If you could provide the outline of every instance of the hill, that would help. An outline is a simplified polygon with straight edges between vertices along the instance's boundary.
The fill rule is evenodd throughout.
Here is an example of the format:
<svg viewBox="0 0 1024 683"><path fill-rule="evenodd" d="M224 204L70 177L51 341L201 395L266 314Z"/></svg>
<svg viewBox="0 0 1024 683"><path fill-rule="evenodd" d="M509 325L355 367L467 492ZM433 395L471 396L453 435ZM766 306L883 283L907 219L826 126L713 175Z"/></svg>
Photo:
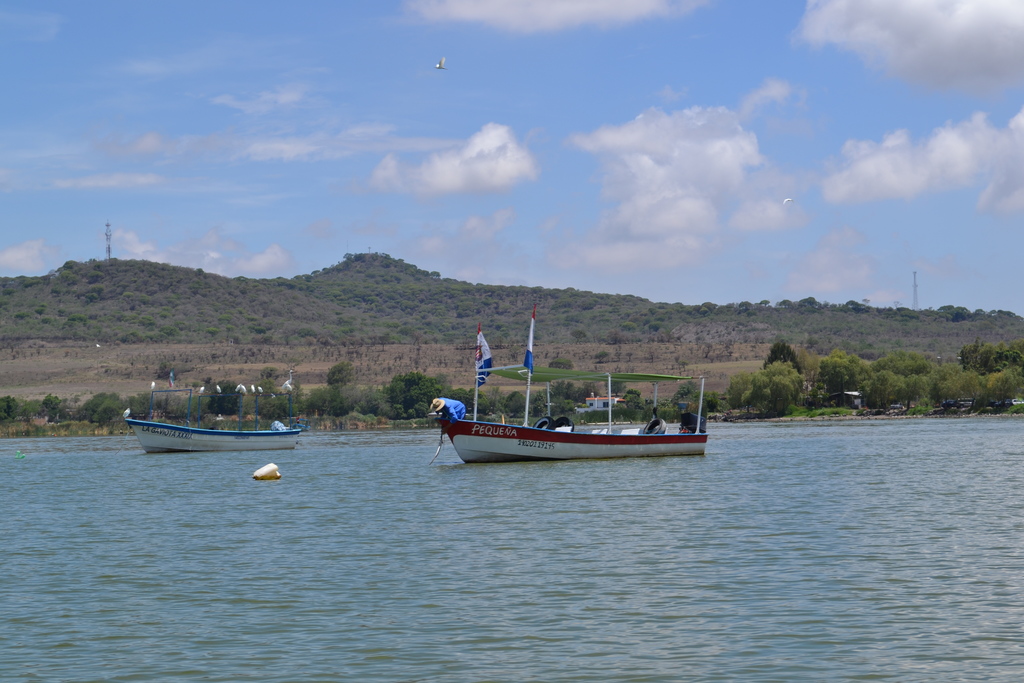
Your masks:
<svg viewBox="0 0 1024 683"><path fill-rule="evenodd" d="M874 307L851 301L838 305L807 298L798 301L683 304L654 302L640 297L574 290L475 284L442 277L385 254L347 254L342 262L311 274L275 279L229 278L194 269L144 261L124 260L69 262L45 276L0 278L0 342L13 349L33 339L47 343L194 344L318 345L441 344L472 345L477 322L482 322L490 343L495 346L523 344L532 305L538 305L537 343L627 344L649 342L690 344L705 348L704 357L727 356L730 344L768 344L779 339L824 354L837 347L871 360L896 349L949 357L976 338L991 342L1024 338L1024 319L1009 311L980 311L952 305L926 310Z"/></svg>

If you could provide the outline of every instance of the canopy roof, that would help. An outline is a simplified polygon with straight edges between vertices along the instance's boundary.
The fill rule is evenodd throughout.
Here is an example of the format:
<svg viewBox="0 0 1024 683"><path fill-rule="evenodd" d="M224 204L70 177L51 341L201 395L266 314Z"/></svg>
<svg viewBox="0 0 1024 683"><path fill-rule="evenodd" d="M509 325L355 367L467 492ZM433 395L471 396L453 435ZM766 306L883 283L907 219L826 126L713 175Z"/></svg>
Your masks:
<svg viewBox="0 0 1024 683"><path fill-rule="evenodd" d="M607 381L610 375L611 381L626 382L664 382L697 379L692 376L677 376L657 374L612 372L587 371L551 368L535 366L532 376L532 382L548 382L562 380ZM524 366L497 369L491 369L489 373L510 379L527 380L528 371Z"/></svg>

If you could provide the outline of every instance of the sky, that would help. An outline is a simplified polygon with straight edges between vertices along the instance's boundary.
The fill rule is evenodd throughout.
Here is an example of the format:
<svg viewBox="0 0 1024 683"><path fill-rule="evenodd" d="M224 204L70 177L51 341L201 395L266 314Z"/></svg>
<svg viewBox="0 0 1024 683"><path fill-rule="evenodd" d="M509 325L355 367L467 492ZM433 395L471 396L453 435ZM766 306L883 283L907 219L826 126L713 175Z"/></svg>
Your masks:
<svg viewBox="0 0 1024 683"><path fill-rule="evenodd" d="M919 309L953 305L1024 313L1019 296L1024 208L1024 4L1018 0L630 0L577 0L215 1L0 2L0 268L2 276L46 274L69 260L103 259L109 222L113 258L153 260L237 277L291 277L335 265L348 253L382 252L450 278L482 283L583 289L682 303L801 300L913 306L915 272Z"/></svg>

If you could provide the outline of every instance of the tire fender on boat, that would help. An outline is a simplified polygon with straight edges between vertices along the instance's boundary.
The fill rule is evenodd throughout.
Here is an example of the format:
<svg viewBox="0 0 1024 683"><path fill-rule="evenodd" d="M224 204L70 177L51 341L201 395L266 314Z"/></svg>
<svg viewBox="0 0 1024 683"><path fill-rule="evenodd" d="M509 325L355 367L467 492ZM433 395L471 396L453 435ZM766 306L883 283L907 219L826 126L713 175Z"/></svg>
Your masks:
<svg viewBox="0 0 1024 683"><path fill-rule="evenodd" d="M539 419L534 423L533 427L539 429L552 429L554 422L550 417L546 416Z"/></svg>
<svg viewBox="0 0 1024 683"><path fill-rule="evenodd" d="M569 417L565 416L561 416L554 421L552 428L556 429L564 427L570 427L569 432L574 431L574 423Z"/></svg>
<svg viewBox="0 0 1024 683"><path fill-rule="evenodd" d="M666 422L660 418L653 418L646 426L643 431L644 434L663 434L666 430Z"/></svg>

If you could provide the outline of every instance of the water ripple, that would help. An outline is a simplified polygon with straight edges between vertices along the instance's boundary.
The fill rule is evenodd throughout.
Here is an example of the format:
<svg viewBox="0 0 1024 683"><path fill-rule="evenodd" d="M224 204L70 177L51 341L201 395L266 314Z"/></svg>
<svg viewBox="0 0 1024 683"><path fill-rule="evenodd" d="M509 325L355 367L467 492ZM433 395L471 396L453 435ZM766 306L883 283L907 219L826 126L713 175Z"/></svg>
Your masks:
<svg viewBox="0 0 1024 683"><path fill-rule="evenodd" d="M4 680L411 681L623 681L1018 680L1024 651L1024 517L1022 425L1013 420L903 421L871 423L716 425L706 458L465 466L447 448L434 466L426 466L437 445L433 431L307 435L295 452L145 455L122 438L10 440L0 470L6 478L0 594L0 667ZM271 459L281 467L282 481L253 482L250 473Z"/></svg>

